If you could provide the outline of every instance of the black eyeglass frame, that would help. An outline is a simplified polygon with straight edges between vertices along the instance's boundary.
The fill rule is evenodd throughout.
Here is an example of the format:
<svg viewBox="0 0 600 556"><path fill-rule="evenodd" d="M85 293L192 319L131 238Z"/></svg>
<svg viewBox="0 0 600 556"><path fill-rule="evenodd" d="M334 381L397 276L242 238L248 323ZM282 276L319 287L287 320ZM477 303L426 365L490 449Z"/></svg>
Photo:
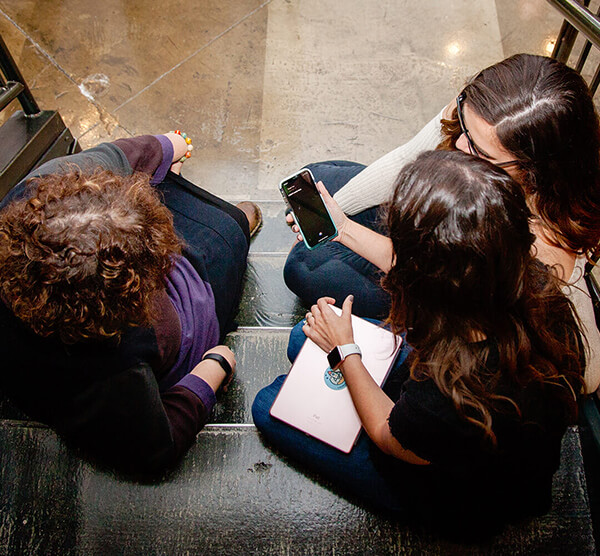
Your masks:
<svg viewBox="0 0 600 556"><path fill-rule="evenodd" d="M466 94L464 91L456 97L456 110L461 133L465 135L470 153L475 156L486 159L488 159L480 153L475 144L465 124L464 119L462 105L466 98ZM509 160L511 161L499 162L489 161L502 168L521 163L517 160Z"/></svg>

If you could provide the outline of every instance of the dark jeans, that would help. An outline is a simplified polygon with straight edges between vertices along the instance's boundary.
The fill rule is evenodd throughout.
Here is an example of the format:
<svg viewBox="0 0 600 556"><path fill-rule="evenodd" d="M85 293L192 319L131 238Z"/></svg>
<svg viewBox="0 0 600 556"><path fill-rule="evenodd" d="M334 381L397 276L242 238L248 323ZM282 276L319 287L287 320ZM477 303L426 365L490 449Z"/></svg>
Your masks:
<svg viewBox="0 0 600 556"><path fill-rule="evenodd" d="M286 456L318 474L332 483L342 491L358 498L376 509L394 512L398 516L403 516L407 501L394 484L396 479L390 479L390 468L394 477L398 476L409 481L423 471L417 467L383 454L373 443L363 430L356 444L348 455L270 416L270 409L287 375L281 375L270 385L258 392L252 407L253 418L257 427L269 443ZM293 363L306 338L302 330L303 321L292 329L288 346L288 357ZM388 380L388 383L399 370L410 350L408 345L404 344Z"/></svg>
<svg viewBox="0 0 600 556"><path fill-rule="evenodd" d="M500 531L506 522L531 514L531 500L524 499L524 507L506 504L508 500L518 501L518 496L509 495L507 499L500 493L481 488L479 482L471 483L469 469L455 468L451 465L413 465L385 454L372 442L363 430L357 442L348 455L270 416L270 409L286 377L281 374L273 383L259 391L252 406L252 413L255 424L267 442L283 455L305 469L318 474L319 478L356 503L361 502L384 517L432 528L436 534L440 533L460 542L478 542ZM382 390L393 400L399 400L404 382L408 379L410 363L406 359L412 348L405 342ZM306 339L300 322L292 331L288 346L288 357L293 363Z"/></svg>
<svg viewBox="0 0 600 556"><path fill-rule="evenodd" d="M388 315L390 307L389 295L380 287L380 280L383 274L377 267L338 242L330 241L312 250L307 249L303 242L295 245L288 256L284 269L284 279L287 286L308 305L314 304L322 296L332 296L340 307L347 295L354 294L353 312L359 316L382 319ZM332 196L366 166L354 162L338 161L329 161L308 165L317 181L322 181ZM381 221L379 207L374 207L351 217L352 220L381 233L386 233Z"/></svg>
<svg viewBox="0 0 600 556"><path fill-rule="evenodd" d="M209 282L213 292L222 341L226 334L237 327L234 320L237 312L242 291L242 283L246 267L250 239L248 220L241 210L193 184L179 175L169 172L164 181L156 186L162 193L164 202L173 215L175 229L185 242L184 254L200 274L201 278Z"/></svg>

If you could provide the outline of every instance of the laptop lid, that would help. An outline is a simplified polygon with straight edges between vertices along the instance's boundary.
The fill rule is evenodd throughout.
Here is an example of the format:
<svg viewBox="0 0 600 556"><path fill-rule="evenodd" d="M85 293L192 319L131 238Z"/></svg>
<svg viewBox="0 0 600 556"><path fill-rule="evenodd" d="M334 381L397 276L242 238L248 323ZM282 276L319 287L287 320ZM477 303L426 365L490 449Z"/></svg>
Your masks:
<svg viewBox="0 0 600 556"><path fill-rule="evenodd" d="M350 452L358 437L362 425L351 398L350 394L340 371L333 371L329 368L326 353L313 342L307 338L296 359L272 406L270 415L346 453ZM352 322L355 342L361 348L363 364L380 387L386 379L400 349L402 340L399 336L395 345L394 336L391 332L352 314ZM342 314L338 308L332 307L337 313Z"/></svg>

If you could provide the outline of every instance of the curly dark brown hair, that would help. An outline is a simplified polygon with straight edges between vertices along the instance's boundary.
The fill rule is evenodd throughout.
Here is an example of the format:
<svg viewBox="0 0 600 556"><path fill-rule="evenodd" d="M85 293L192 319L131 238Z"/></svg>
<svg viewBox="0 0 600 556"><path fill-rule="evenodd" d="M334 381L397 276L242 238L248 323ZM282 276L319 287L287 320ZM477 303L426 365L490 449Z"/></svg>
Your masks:
<svg viewBox="0 0 600 556"><path fill-rule="evenodd" d="M150 184L147 174L136 173L125 177L103 169L87 174L72 165L67 174L54 174L32 179L27 185L25 197L12 202L0 212L0 294L5 304L36 333L42 336L57 335L64 343L74 343L86 339L118 337L129 327L151 325L154 293L164 286L166 276L172 266L173 256L181 252L181 243L174 230L172 216Z"/></svg>

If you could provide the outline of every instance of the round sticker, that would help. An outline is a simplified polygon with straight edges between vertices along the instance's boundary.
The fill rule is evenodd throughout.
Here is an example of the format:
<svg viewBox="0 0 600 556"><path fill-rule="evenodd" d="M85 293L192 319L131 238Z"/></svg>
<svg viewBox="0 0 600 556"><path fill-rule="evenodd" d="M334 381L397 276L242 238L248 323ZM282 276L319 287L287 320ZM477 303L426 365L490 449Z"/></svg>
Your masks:
<svg viewBox="0 0 600 556"><path fill-rule="evenodd" d="M347 387L341 371L337 370L332 370L329 366L325 371L324 376L324 380L326 385L330 388L334 390L340 390Z"/></svg>

